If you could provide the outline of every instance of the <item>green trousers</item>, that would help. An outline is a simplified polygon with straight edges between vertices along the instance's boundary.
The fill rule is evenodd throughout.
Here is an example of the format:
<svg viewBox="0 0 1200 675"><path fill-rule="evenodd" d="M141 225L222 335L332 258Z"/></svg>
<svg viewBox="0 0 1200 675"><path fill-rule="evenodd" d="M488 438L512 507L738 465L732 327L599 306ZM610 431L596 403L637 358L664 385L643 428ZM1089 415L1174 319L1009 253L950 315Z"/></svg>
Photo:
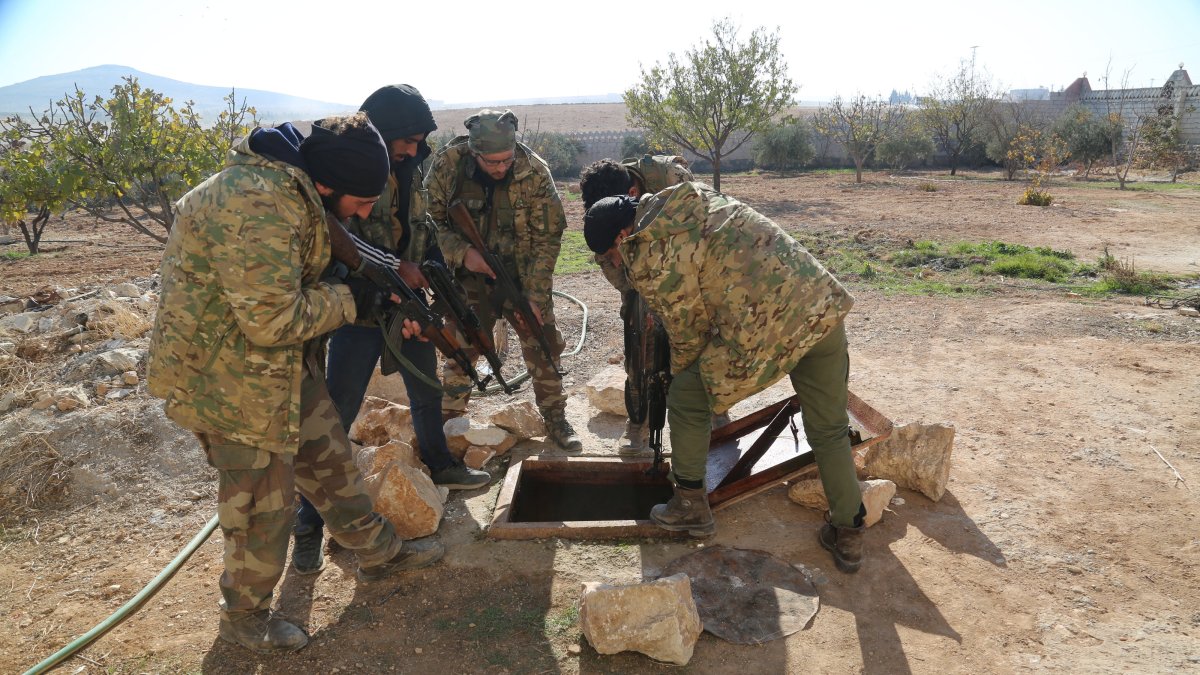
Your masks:
<svg viewBox="0 0 1200 675"><path fill-rule="evenodd" d="M861 504L861 495L851 452L847 406L849 361L844 326L840 325L807 352L789 376L802 408L801 413L806 439L814 454L831 511L831 521L837 526L852 526ZM675 478L704 481L711 428L712 406L700 376L698 361L674 376L667 399L672 455L672 472Z"/></svg>

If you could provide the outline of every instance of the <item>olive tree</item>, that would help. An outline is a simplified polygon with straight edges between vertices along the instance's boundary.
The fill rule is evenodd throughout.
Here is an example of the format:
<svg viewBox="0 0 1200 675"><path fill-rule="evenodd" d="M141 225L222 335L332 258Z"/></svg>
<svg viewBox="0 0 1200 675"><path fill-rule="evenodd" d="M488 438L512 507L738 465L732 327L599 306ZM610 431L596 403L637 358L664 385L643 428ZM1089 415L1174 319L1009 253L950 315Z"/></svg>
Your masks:
<svg viewBox="0 0 1200 675"><path fill-rule="evenodd" d="M788 76L786 63L780 51L778 29L772 33L761 27L754 29L746 41L739 40L737 25L727 18L713 23L713 36L679 56L671 53L665 66L656 64L649 70L641 68L641 82L623 93L629 124L647 130L652 142L681 147L711 161L714 175L713 187L720 190L721 160L745 144L757 133L769 128L773 120L793 104L796 87Z"/></svg>
<svg viewBox="0 0 1200 675"><path fill-rule="evenodd" d="M1065 110L1053 125L1053 133L1064 141L1071 158L1082 163L1085 169L1084 178L1088 178L1095 162L1108 154L1112 143L1111 136L1113 127L1081 105L1077 104Z"/></svg>
<svg viewBox="0 0 1200 675"><path fill-rule="evenodd" d="M64 169L48 151L45 141L33 137L30 124L18 117L14 116L0 121L0 222L9 225L16 225L21 232L30 255L39 253L40 241L53 211L61 209L65 204L69 188L63 181Z"/></svg>

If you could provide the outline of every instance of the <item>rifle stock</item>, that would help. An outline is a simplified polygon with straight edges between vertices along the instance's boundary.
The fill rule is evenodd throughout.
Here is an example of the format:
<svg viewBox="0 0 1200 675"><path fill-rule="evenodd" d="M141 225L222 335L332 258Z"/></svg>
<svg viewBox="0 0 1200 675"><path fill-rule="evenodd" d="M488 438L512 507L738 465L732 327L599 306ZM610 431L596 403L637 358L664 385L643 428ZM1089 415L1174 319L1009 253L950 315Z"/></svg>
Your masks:
<svg viewBox="0 0 1200 675"><path fill-rule="evenodd" d="M542 326L533 313L528 300L525 296L518 280L512 277L493 251L487 247L468 209L460 200L456 200L448 207L448 213L451 220L466 236L472 245L482 256L495 275L495 294L498 298L498 307L510 321L516 331L524 337L534 337L549 363L559 377L566 374L558 365L556 356L545 336Z"/></svg>

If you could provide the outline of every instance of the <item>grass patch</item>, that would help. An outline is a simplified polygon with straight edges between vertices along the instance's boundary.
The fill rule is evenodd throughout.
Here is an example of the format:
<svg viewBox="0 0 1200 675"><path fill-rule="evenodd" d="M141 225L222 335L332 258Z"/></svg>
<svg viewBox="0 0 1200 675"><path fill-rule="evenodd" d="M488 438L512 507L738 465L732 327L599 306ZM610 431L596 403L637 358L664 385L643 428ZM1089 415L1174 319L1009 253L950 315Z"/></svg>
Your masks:
<svg viewBox="0 0 1200 675"><path fill-rule="evenodd" d="M1200 184L1180 182L1173 183L1165 182L1139 182L1127 181L1125 191L1155 192L1179 192L1200 191ZM1114 180L1090 180L1060 181L1064 184L1074 188L1082 188L1112 190L1119 190L1119 182Z"/></svg>
<svg viewBox="0 0 1200 675"><path fill-rule="evenodd" d="M555 275L571 274L599 269L598 265L594 261L594 254L588 249L582 231L566 231L563 236L560 252L554 272Z"/></svg>
<svg viewBox="0 0 1200 675"><path fill-rule="evenodd" d="M3 253L2 257L6 260L15 260L27 258L31 256L30 252L24 251L8 251Z"/></svg>
<svg viewBox="0 0 1200 675"><path fill-rule="evenodd" d="M923 182L918 185L917 190L925 192L934 192L938 191L938 187L936 184L929 182Z"/></svg>
<svg viewBox="0 0 1200 675"><path fill-rule="evenodd" d="M562 635L576 626L579 620L579 610L577 606L572 606L563 610L557 612L549 613L544 617L543 628L543 632L547 638L553 638Z"/></svg>

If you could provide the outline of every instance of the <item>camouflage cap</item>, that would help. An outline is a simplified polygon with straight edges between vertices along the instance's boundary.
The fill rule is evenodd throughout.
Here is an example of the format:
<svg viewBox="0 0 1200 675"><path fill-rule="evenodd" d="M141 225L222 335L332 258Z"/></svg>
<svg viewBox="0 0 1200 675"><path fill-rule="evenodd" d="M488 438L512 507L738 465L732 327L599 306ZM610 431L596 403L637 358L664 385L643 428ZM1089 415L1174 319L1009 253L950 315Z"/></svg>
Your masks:
<svg viewBox="0 0 1200 675"><path fill-rule="evenodd" d="M467 119L464 124L469 131L468 147L471 151L481 154L490 154L510 151L515 148L518 119L510 109L502 111L485 109Z"/></svg>

